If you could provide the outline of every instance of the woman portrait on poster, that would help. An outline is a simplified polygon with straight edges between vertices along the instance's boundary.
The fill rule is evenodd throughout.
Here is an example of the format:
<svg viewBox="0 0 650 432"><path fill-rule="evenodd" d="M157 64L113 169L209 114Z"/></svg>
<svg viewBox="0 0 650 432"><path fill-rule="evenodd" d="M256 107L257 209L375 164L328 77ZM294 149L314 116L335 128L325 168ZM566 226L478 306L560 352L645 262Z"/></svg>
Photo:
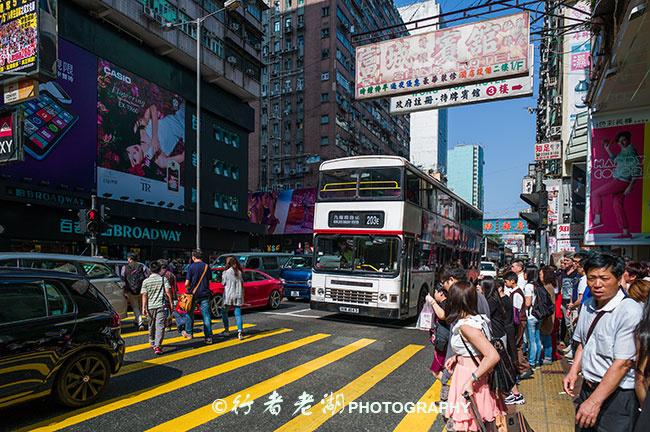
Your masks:
<svg viewBox="0 0 650 432"><path fill-rule="evenodd" d="M618 132L614 141L621 149L618 153L614 154L611 141L605 137L602 141L603 147L609 158L614 164L611 177L608 181L591 191L591 199L593 207L593 214L592 223L589 231L593 231L606 225L602 219L603 200L610 195L613 209L621 234L613 238L620 239L627 239L632 238L630 231L624 203L625 199L631 192L642 170L638 155L631 142L631 133L628 131Z"/></svg>

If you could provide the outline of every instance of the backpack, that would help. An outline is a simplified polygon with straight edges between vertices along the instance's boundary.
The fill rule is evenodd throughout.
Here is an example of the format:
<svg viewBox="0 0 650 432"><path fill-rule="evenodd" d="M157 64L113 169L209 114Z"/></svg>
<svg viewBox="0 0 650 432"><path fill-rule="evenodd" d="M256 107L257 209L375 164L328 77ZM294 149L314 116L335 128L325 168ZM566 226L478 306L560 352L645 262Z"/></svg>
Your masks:
<svg viewBox="0 0 650 432"><path fill-rule="evenodd" d="M522 319L525 320L525 308L526 310L525 301L525 297L523 292L521 288L517 288L511 293L511 297L513 304L513 323L515 327L520 325ZM522 306L520 310L514 306L514 295L516 294L520 295L522 299Z"/></svg>
<svg viewBox="0 0 650 432"><path fill-rule="evenodd" d="M135 268L136 269L131 268L127 265L125 268L125 275L126 287L131 293L136 295L140 295L141 290L143 282L146 278L144 270L144 266L139 262Z"/></svg>
<svg viewBox="0 0 650 432"><path fill-rule="evenodd" d="M555 304L553 300L545 288L538 285L535 285L535 291L536 299L531 312L532 316L541 321L555 314Z"/></svg>

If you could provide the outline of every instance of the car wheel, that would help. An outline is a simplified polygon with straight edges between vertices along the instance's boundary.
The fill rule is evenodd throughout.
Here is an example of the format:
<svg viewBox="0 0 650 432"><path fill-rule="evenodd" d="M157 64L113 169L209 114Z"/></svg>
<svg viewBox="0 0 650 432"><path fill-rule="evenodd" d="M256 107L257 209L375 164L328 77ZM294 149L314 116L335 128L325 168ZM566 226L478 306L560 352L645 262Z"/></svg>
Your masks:
<svg viewBox="0 0 650 432"><path fill-rule="evenodd" d="M282 296L278 290L273 290L270 295L268 304L271 309L278 309L281 303L282 297Z"/></svg>
<svg viewBox="0 0 650 432"><path fill-rule="evenodd" d="M216 294L216 295L212 297L212 299L210 303L210 309L213 316L216 317L220 316L222 307L223 307L223 296L220 294Z"/></svg>
<svg viewBox="0 0 650 432"><path fill-rule="evenodd" d="M73 357L64 365L59 374L55 387L55 395L57 400L62 404L69 407L76 408L87 405L95 401L104 390L110 378L110 366L108 361L105 356L97 352L90 351L81 353Z"/></svg>

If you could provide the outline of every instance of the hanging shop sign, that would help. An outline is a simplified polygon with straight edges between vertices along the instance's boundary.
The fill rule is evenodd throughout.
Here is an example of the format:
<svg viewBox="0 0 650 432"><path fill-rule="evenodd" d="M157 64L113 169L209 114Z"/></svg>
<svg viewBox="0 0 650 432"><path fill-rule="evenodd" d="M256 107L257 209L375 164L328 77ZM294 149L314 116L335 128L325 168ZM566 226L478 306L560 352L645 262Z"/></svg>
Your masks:
<svg viewBox="0 0 650 432"><path fill-rule="evenodd" d="M535 161L541 161L561 159L561 141L552 141L554 142L535 143Z"/></svg>
<svg viewBox="0 0 650 432"><path fill-rule="evenodd" d="M429 89L451 87L529 74L530 65L529 56L529 14L524 12L435 31L365 45L356 48L355 99L368 99L406 94Z"/></svg>

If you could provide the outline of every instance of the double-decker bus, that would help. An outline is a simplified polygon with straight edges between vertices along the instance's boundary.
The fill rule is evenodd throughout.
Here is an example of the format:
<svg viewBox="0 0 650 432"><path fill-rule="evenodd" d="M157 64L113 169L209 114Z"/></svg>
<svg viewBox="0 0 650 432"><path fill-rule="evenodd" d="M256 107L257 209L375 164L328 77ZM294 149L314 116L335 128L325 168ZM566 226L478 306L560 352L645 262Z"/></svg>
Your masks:
<svg viewBox="0 0 650 432"><path fill-rule="evenodd" d="M404 158L393 156L358 156L325 161L320 166L318 193L314 219L314 256L310 305L312 309L391 319L401 319L416 316L422 308L426 296L436 280L436 274L447 264L460 264L466 268L479 264L482 223L482 212L455 195L442 183L419 170Z"/></svg>

